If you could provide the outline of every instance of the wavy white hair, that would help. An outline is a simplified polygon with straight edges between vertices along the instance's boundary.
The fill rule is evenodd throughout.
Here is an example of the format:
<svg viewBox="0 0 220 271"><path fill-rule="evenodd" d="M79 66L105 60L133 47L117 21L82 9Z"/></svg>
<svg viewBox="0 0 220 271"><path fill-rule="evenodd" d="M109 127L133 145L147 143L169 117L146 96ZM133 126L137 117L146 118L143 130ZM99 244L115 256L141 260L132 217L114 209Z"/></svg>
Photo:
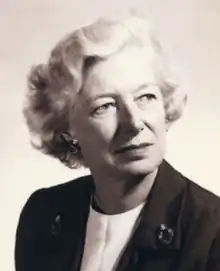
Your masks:
<svg viewBox="0 0 220 271"><path fill-rule="evenodd" d="M185 104L187 96L183 89L179 86L177 81L171 71L167 58L158 41L153 34L149 22L142 17L130 13L129 15L113 19L105 17L97 20L92 24L76 30L69 34L58 43L52 51L47 64L40 64L32 68L28 77L28 84L27 103L24 108L24 114L26 118L29 129L32 135L32 143L34 147L48 154L58 158L69 167L73 168L83 165L83 158L79 148L73 150L71 147L71 137L69 141L63 135L68 133L70 130L69 118L71 110L74 105L74 98L83 86L85 73L91 65L95 65L96 61L107 59L120 50L128 44L135 44L141 47L150 45L155 53L155 72L157 75L159 85L164 98L164 104L167 121L171 123L178 119L182 114ZM38 144L34 139L37 135Z"/></svg>

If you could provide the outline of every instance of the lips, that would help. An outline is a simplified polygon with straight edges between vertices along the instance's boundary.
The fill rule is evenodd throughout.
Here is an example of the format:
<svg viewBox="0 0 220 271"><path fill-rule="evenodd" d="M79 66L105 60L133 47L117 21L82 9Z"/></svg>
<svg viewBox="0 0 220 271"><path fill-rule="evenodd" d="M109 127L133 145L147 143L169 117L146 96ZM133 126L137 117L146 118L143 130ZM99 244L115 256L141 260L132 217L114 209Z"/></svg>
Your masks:
<svg viewBox="0 0 220 271"><path fill-rule="evenodd" d="M153 144L150 143L143 143L136 145L137 144L133 144L126 146L122 147L116 150L115 153L119 154L122 153L129 151L141 149L149 146Z"/></svg>

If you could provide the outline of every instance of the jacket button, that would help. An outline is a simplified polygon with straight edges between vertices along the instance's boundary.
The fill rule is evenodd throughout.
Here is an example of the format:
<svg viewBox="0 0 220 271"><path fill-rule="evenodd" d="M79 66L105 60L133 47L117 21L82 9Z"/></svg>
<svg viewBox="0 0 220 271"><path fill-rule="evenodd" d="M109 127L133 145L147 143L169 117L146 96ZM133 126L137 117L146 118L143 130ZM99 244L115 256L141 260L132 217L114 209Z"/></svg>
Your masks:
<svg viewBox="0 0 220 271"><path fill-rule="evenodd" d="M51 227L51 231L52 235L56 236L60 234L61 232L61 216L59 215L57 215L54 222L53 223Z"/></svg>
<svg viewBox="0 0 220 271"><path fill-rule="evenodd" d="M157 238L159 242L163 244L164 245L168 245L172 243L174 235L173 229L168 227L167 225L163 224L161 224L158 230Z"/></svg>
<svg viewBox="0 0 220 271"><path fill-rule="evenodd" d="M134 251L133 255L132 253L132 263L135 267L137 265L139 260L139 256L137 251Z"/></svg>

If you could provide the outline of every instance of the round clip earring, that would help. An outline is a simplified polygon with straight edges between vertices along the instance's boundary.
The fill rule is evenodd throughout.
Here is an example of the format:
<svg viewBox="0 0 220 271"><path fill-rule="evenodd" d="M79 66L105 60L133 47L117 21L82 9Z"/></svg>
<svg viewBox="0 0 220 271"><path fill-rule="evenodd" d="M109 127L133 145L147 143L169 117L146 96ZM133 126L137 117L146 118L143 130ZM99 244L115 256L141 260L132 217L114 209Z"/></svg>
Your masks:
<svg viewBox="0 0 220 271"><path fill-rule="evenodd" d="M79 143L78 145L78 140L76 139L72 139L71 143L70 141L70 145L69 148L70 146L70 151L75 154L79 152L80 148Z"/></svg>
<svg viewBox="0 0 220 271"><path fill-rule="evenodd" d="M75 154L79 152L80 148L79 143L78 145L78 140L72 137L70 134L66 133L62 133L61 136L62 140L64 141L68 148L70 152Z"/></svg>

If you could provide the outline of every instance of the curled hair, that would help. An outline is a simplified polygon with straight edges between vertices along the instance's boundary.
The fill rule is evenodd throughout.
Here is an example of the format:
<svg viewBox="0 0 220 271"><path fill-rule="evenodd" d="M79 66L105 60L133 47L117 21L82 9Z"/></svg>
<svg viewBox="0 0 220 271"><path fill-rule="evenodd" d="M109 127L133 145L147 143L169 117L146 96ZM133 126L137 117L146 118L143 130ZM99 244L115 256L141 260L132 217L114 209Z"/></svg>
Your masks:
<svg viewBox="0 0 220 271"><path fill-rule="evenodd" d="M111 20L104 18L96 21L90 25L74 31L59 42L52 51L47 63L38 65L32 68L28 77L28 85L27 102L24 107L23 111L32 137L32 143L34 147L42 151L59 159L70 168L76 168L84 163L80 148L76 146L77 150L70 147L72 143L71 138L64 136L71 130L69 120L71 109L74 105L74 101L75 97L82 87L85 71L98 60L107 58L119 51L128 44L134 43L139 46L151 46L155 53L155 70L164 99L164 103L167 121L172 123L179 118L182 114L186 99L186 94L178 85L171 71L165 56L159 43L152 34L150 30L149 23L140 17L131 14L122 20Z"/></svg>

